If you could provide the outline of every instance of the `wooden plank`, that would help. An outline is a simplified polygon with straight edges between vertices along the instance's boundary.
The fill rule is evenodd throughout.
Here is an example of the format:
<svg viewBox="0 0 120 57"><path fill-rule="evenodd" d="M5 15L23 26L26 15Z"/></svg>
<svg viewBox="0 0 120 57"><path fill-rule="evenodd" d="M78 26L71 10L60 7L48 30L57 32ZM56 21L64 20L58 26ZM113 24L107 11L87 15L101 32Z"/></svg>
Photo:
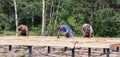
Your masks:
<svg viewBox="0 0 120 57"><path fill-rule="evenodd" d="M85 47L89 48L87 47L94 48L111 48L115 47L120 46L120 44L116 43L99 43L93 42L95 43L77 43L75 47Z"/></svg>
<svg viewBox="0 0 120 57"><path fill-rule="evenodd" d="M34 38L34 41L33 38L28 38L27 36L26 38L22 38L22 37L15 37L15 36L10 38L8 36L7 38L4 37L4 38L0 38L0 45L30 45L31 46L32 45L33 46L34 45L34 46L62 46L62 47L65 47L66 46L67 47L73 48L74 47L74 44L70 42L66 42L61 40L58 40L58 39L50 39L50 38L46 38L46 39L42 38L41 39L38 38L38 39L37 38L36 39ZM42 40L41 40L42 39Z"/></svg>
<svg viewBox="0 0 120 57"><path fill-rule="evenodd" d="M64 38L64 37L60 39L55 38L57 37L51 36L0 36L0 44L3 45L28 45L43 46L60 46L64 47L65 46L70 47L74 47L75 46L75 42L76 44L77 42L76 47L84 47L99 48L111 48L111 46L115 46L115 47L120 45L120 39L118 38L82 38L78 37L80 38L68 39Z"/></svg>

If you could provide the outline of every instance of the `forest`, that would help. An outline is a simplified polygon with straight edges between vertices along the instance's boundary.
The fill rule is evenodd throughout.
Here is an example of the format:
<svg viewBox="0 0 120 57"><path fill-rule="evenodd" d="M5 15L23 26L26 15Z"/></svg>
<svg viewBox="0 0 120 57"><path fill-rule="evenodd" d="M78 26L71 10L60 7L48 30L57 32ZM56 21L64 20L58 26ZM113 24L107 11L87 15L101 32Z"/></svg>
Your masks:
<svg viewBox="0 0 120 57"><path fill-rule="evenodd" d="M0 0L0 31L4 32L5 33L7 31L16 33L15 31L16 27L15 10L15 8L14 1L16 1L16 7L17 13L18 19L17 17L18 22L18 26L20 24L24 24L28 26L29 27L30 35L33 33L36 33L36 35L41 35L42 28L43 26L41 25L44 25L44 28L43 35L50 36L56 36L56 27L57 25L61 25L65 24L70 26L73 30L73 35L77 37L82 37L82 25L87 22L88 22L92 25L93 29L93 35L96 37L120 37L120 0L5 0ZM43 19L43 1L44 1L44 18L44 22ZM43 21L44 23L44 24L42 23Z"/></svg>

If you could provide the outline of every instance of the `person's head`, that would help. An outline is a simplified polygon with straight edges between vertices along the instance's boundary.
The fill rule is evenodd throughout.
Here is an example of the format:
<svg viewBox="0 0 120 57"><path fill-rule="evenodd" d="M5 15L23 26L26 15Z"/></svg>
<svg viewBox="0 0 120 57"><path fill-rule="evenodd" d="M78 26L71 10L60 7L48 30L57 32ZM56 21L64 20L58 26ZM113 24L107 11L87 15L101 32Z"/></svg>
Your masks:
<svg viewBox="0 0 120 57"><path fill-rule="evenodd" d="M61 25L57 25L57 30L61 30Z"/></svg>
<svg viewBox="0 0 120 57"><path fill-rule="evenodd" d="M90 24L88 23L87 22L87 27L91 28L90 27Z"/></svg>

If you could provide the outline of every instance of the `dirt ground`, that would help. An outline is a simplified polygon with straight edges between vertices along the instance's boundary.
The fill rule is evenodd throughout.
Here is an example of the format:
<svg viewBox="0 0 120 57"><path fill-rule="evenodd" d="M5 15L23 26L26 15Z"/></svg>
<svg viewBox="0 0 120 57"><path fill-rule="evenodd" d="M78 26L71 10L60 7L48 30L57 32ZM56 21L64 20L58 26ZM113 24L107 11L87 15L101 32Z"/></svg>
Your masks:
<svg viewBox="0 0 120 57"><path fill-rule="evenodd" d="M47 47L45 47L33 46L32 49L32 53L33 57L71 57L71 49L66 50L68 51L62 51L65 49L63 47L59 48L61 47L52 47L51 52L52 53L47 53L47 49L48 51ZM12 46L12 51L7 50L9 49L8 46L9 45L3 45L1 46L0 47L0 57L28 57L28 51L27 46ZM75 57L89 57L87 56L88 54L88 49L86 48L76 48L75 51ZM91 51L92 51L91 57L106 57L106 54L103 54L103 49L98 49L94 48L93 50L93 47ZM110 57L120 57L120 52L116 52L115 49L110 50L111 52L110 53Z"/></svg>

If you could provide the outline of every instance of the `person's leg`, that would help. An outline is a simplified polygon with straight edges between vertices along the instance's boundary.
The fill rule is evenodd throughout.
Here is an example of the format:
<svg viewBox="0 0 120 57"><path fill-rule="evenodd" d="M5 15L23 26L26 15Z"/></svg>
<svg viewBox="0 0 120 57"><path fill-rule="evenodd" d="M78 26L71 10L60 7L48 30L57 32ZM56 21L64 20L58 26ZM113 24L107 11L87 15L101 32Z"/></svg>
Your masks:
<svg viewBox="0 0 120 57"><path fill-rule="evenodd" d="M71 33L67 33L66 36L68 38L72 38L73 36L73 34Z"/></svg>
<svg viewBox="0 0 120 57"><path fill-rule="evenodd" d="M70 35L71 39L73 36L72 32Z"/></svg>
<svg viewBox="0 0 120 57"><path fill-rule="evenodd" d="M66 36L66 38L72 38L73 36L73 34L71 33L67 33ZM70 50L68 47L66 47L65 46L64 51Z"/></svg>

